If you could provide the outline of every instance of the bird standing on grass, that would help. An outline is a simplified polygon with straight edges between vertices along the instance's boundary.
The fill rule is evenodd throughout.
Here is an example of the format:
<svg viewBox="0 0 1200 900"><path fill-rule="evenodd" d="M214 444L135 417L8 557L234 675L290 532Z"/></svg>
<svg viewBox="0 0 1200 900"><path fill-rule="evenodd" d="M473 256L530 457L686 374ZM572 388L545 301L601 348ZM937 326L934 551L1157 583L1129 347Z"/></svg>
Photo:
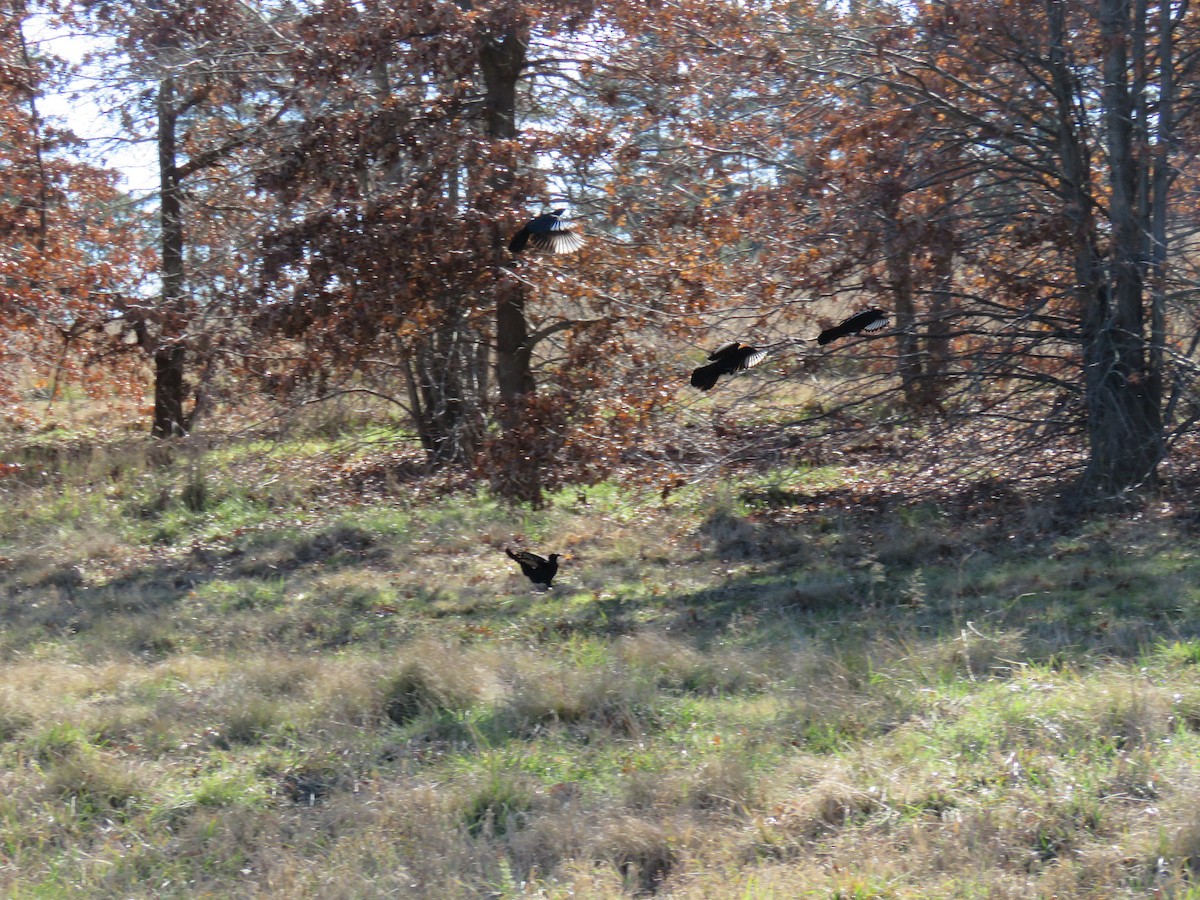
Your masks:
<svg viewBox="0 0 1200 900"><path fill-rule="evenodd" d="M758 349L752 346L735 341L722 345L708 357L710 364L696 368L691 375L690 384L702 391L707 391L714 387L720 376L751 368L758 365L767 355L767 351Z"/></svg>
<svg viewBox="0 0 1200 900"><path fill-rule="evenodd" d="M515 255L521 253L527 243L532 242L535 247L555 253L570 253L580 248L584 242L575 225L564 218L566 208L560 208L548 213L544 213L531 220L519 231L513 237L509 245L510 252Z"/></svg>
<svg viewBox="0 0 1200 900"><path fill-rule="evenodd" d="M505 551L508 556L519 564L523 573L535 586L540 585L546 588L550 588L558 569L558 561L561 555L557 553L550 554L548 559L527 551L514 551L506 547Z"/></svg>
<svg viewBox="0 0 1200 900"><path fill-rule="evenodd" d="M822 331L817 338L818 344L824 345L838 338L862 332L869 333L874 333L889 326L889 318L886 312L877 308L871 308L848 317L837 325Z"/></svg>

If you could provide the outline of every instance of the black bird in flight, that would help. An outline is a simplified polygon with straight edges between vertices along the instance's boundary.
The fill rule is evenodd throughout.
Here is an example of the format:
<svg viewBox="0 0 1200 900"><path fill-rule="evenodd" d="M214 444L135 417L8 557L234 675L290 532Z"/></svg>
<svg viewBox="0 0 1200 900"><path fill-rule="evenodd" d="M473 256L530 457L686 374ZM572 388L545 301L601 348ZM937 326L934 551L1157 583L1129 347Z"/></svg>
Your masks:
<svg viewBox="0 0 1200 900"><path fill-rule="evenodd" d="M690 384L702 391L707 391L714 387L721 375L730 374L757 366L767 355L767 351L758 349L752 346L733 341L721 346L708 357L710 364L696 368L691 375Z"/></svg>
<svg viewBox="0 0 1200 900"><path fill-rule="evenodd" d="M889 323L889 315L884 311L877 308L871 308L848 317L837 325L822 331L817 338L818 344L824 345L838 338L862 332L873 333L888 327Z"/></svg>
<svg viewBox="0 0 1200 900"><path fill-rule="evenodd" d="M510 252L515 255L521 253L527 243L532 242L535 247L548 250L553 253L570 253L580 248L584 241L574 225L564 218L565 208L560 208L548 213L544 213L529 221L512 239L509 245Z"/></svg>
<svg viewBox="0 0 1200 900"><path fill-rule="evenodd" d="M506 547L506 554L520 565L522 572L535 586L540 585L548 588L552 586L552 581L558 570L558 560L562 554L552 553L547 559L528 551L514 551Z"/></svg>

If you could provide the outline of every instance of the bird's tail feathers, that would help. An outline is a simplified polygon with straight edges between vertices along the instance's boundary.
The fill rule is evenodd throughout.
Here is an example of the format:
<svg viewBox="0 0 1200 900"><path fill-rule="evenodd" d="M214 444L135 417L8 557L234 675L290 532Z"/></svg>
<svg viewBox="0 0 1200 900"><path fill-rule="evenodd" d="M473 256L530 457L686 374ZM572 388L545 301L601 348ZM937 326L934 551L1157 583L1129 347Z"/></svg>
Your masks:
<svg viewBox="0 0 1200 900"><path fill-rule="evenodd" d="M525 248L530 236L528 229L520 229L512 239L509 245L509 252L515 255L519 253Z"/></svg>
<svg viewBox="0 0 1200 900"><path fill-rule="evenodd" d="M719 363L700 367L693 370L690 380L691 385L702 391L707 391L713 388L717 383L720 373L720 367Z"/></svg>

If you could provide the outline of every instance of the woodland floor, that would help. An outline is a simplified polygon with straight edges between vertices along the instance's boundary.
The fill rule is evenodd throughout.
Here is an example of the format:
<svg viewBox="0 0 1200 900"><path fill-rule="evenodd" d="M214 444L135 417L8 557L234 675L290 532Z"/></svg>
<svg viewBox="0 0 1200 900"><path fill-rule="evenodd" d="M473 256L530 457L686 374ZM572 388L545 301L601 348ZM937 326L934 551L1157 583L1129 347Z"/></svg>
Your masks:
<svg viewBox="0 0 1200 900"><path fill-rule="evenodd" d="M780 443L767 457L707 472L666 494L629 476L555 494L544 510L509 507L470 487L466 474L427 476L396 431L363 427L324 436L318 430L280 440L216 438L158 450L139 437L117 441L67 433L12 436L0 458L23 465L0 480L0 886L4 897L615 897L650 894L683 898L1200 897L1200 532L1194 472L1171 469L1161 494L1118 511L1085 517L1060 512L1037 458L971 474L927 455L919 466L886 441L801 454ZM505 545L567 554L553 591L535 594L502 552Z"/></svg>

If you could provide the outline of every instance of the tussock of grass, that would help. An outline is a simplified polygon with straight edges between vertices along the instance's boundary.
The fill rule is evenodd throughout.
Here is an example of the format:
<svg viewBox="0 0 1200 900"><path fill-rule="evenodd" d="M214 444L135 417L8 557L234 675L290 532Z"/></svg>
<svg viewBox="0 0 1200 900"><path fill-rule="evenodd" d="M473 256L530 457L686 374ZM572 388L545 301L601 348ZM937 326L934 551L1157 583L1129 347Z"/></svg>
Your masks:
<svg viewBox="0 0 1200 900"><path fill-rule="evenodd" d="M645 683L610 666L595 668L560 667L551 665L515 673L508 698L507 711L518 731L525 733L543 726L560 724L586 727L611 734L635 737L655 728L651 688Z"/></svg>
<svg viewBox="0 0 1200 900"><path fill-rule="evenodd" d="M403 726L424 714L451 714L469 709L477 702L485 689L486 674L456 653L436 644L425 643L410 648L408 661L384 682L381 714L396 725Z"/></svg>
<svg viewBox="0 0 1200 900"><path fill-rule="evenodd" d="M45 791L49 797L66 803L74 817L81 822L107 818L127 819L147 793L148 786L136 770L129 764L89 748L77 750L54 760L50 765L44 767Z"/></svg>

